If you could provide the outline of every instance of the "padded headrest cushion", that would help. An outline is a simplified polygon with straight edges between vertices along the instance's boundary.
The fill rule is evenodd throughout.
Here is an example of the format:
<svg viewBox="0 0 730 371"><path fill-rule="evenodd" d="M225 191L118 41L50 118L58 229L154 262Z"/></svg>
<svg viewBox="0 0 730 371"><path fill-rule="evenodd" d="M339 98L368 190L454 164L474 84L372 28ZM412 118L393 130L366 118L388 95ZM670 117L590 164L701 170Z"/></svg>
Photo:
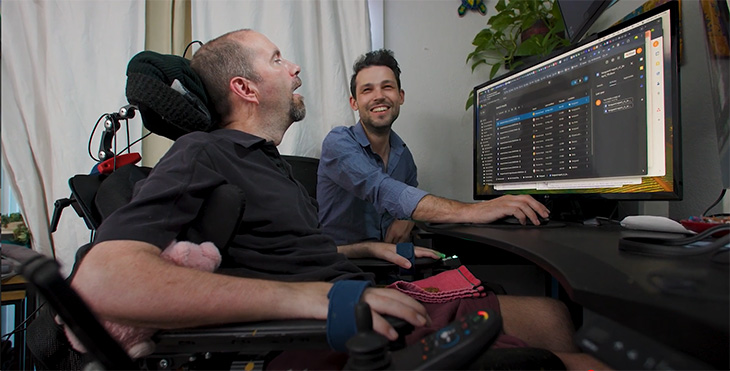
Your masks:
<svg viewBox="0 0 730 371"><path fill-rule="evenodd" d="M127 68L127 78L126 93L128 101L138 107L145 127L152 132L166 137L173 140L184 134L194 131L210 131L213 127L210 111L208 107L209 100L199 76L191 69L189 60L175 55L165 55L150 51L143 51L134 56L130 61Z"/></svg>

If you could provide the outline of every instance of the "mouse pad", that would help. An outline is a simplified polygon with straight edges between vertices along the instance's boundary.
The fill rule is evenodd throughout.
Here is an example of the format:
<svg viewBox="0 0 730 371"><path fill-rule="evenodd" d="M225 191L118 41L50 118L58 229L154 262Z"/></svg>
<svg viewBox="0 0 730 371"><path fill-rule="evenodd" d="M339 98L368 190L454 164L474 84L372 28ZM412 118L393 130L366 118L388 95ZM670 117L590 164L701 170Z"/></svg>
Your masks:
<svg viewBox="0 0 730 371"><path fill-rule="evenodd" d="M524 225L518 224L494 223L426 223L427 227L445 229L456 227L474 227L485 228L508 229L535 229L558 228L565 227L565 223L553 221L550 221L549 223L536 226L531 224Z"/></svg>

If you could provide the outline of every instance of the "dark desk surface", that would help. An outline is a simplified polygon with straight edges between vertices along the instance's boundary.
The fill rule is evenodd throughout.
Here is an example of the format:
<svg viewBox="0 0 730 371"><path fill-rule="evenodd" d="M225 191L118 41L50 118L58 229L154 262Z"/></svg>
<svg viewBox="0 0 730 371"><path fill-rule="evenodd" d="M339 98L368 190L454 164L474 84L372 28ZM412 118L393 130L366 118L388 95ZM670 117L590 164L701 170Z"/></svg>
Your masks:
<svg viewBox="0 0 730 371"><path fill-rule="evenodd" d="M433 233L470 240L512 252L533 262L548 272L559 281L573 301L587 309L604 316L676 349L681 350L699 359L714 365L727 365L728 355L730 272L728 265L710 262L708 254L688 257L666 258L642 256L619 251L617 242L621 236L674 236L667 234L628 230L617 225L596 227L569 224L562 228L501 228L452 225L425 226L426 230Z"/></svg>

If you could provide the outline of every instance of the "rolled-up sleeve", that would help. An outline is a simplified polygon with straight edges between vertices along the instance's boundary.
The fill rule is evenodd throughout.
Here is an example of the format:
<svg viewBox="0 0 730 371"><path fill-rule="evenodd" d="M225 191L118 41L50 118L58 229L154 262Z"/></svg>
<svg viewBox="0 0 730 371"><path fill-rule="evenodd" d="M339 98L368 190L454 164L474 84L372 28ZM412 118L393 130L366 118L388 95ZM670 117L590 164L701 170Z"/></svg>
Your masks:
<svg viewBox="0 0 730 371"><path fill-rule="evenodd" d="M384 172L378 163L370 156L362 152L367 150L358 143L347 128L341 127L331 131L325 139L323 143L320 161L320 175L328 178L334 183L359 199L366 200L372 203L378 212L382 213L386 211L395 218L406 219L410 218L419 201L429 193L392 178Z"/></svg>

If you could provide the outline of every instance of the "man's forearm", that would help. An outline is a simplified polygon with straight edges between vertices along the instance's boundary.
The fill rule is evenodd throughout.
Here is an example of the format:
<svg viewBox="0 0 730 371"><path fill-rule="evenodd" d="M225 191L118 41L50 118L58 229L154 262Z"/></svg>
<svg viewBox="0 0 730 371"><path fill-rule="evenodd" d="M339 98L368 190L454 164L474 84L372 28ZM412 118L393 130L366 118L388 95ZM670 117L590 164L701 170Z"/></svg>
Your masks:
<svg viewBox="0 0 730 371"><path fill-rule="evenodd" d="M96 313L103 318L132 325L161 328L190 327L213 324L291 318L310 318L325 319L327 314L327 293L331 285L327 283L290 283L242 278L211 273L177 266L162 260L159 256L159 249L154 246L134 241L110 241L98 245L89 252L80 266L72 285Z"/></svg>
<svg viewBox="0 0 730 371"><path fill-rule="evenodd" d="M447 199L429 194L422 198L418 204L412 215L413 219L418 221L444 223L450 223L463 222L465 209L467 204L457 201Z"/></svg>
<svg viewBox="0 0 730 371"><path fill-rule="evenodd" d="M327 319L329 300L326 296L333 284L322 282L301 282L293 283L242 278L211 273L180 267L166 262L159 257L159 249L152 245L135 241L110 241L95 246L85 257L71 284L100 318L124 324L163 329L193 327L205 325L280 319ZM427 321L428 316L424 307L409 297L395 290L380 288L368 288L362 296L376 313L393 315L403 319L416 326L423 326ZM395 341L397 333L381 316L375 315L373 319L373 329Z"/></svg>
<svg viewBox="0 0 730 371"><path fill-rule="evenodd" d="M549 210L543 205L530 196L524 195L507 195L487 201L467 203L451 200L431 195L427 195L421 199L413 213L412 218L419 221L443 223L488 223L505 216L513 215L522 221L529 219L535 224L539 224L538 216L549 217Z"/></svg>

